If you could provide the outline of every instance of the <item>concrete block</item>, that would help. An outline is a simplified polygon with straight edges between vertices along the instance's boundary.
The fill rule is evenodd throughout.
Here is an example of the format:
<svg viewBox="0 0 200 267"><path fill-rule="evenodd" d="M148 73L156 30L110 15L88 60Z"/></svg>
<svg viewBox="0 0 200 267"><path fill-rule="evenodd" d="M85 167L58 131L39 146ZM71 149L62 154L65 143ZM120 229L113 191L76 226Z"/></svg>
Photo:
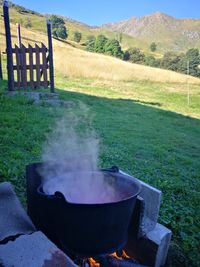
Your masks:
<svg viewBox="0 0 200 267"><path fill-rule="evenodd" d="M159 267L164 265L166 261L167 256L172 233L169 229L160 224L156 224L156 227L145 236L144 236L139 239L136 238L129 235L129 239L126 247L126 251L129 256L132 257L137 260L142 264L152 267Z"/></svg>
<svg viewBox="0 0 200 267"><path fill-rule="evenodd" d="M142 236L153 230L156 226L159 214L161 199L162 192L159 190L141 181L140 182L142 186L142 190L140 194L139 195L144 201L144 207L143 212L141 215L140 227L139 230L138 235L141 236Z"/></svg>
<svg viewBox="0 0 200 267"><path fill-rule="evenodd" d="M156 226L153 231L149 232L146 237L148 239L157 244L158 248L157 252L156 261L155 267L163 266L164 265L166 261L170 243L172 234L171 230L162 225L157 223Z"/></svg>
<svg viewBox="0 0 200 267"><path fill-rule="evenodd" d="M130 233L131 237L138 238L141 236L140 231L140 227L144 212L145 207L145 203L143 199L139 196L138 195L135 206L131 219L129 227L129 235Z"/></svg>
<svg viewBox="0 0 200 267"><path fill-rule="evenodd" d="M143 206L141 210L140 219L140 223L138 231L138 237L140 237L146 235L146 234L154 229L156 225L158 219L160 207L161 199L162 192L159 190L147 184L142 181L137 179L140 184L141 184L142 188L141 192L139 195L140 198L143 199ZM128 175L128 174L121 171L120 172L130 177L131 180L132 176Z"/></svg>
<svg viewBox="0 0 200 267"><path fill-rule="evenodd" d="M36 231L35 227L23 208L13 189L11 184L6 182L0 184L0 242L4 242L6 238L17 236L21 234L29 234L35 231Z"/></svg>
<svg viewBox="0 0 200 267"><path fill-rule="evenodd" d="M67 256L60 250L41 232L35 232L35 233L18 237L15 241L10 241L5 245L0 245L0 263L5 267L29 267L27 266L36 267L57 267L55 266L64 267L77 267L68 256Z"/></svg>

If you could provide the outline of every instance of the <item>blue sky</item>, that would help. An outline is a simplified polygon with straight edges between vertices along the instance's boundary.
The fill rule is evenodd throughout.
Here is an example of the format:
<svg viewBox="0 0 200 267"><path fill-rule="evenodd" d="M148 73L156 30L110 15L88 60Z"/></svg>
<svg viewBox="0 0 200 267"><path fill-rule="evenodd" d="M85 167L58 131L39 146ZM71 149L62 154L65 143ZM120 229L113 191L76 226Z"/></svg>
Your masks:
<svg viewBox="0 0 200 267"><path fill-rule="evenodd" d="M21 5L39 12L46 13L51 13L63 15L67 16L90 25L100 25L104 23L117 21L125 19L134 16L141 16L153 13L157 11L160 11L179 18L184 18L189 17L196 18L200 18L200 0L121 0L123 1L117 0L59 0L54 1L44 0L13 0L14 3Z"/></svg>

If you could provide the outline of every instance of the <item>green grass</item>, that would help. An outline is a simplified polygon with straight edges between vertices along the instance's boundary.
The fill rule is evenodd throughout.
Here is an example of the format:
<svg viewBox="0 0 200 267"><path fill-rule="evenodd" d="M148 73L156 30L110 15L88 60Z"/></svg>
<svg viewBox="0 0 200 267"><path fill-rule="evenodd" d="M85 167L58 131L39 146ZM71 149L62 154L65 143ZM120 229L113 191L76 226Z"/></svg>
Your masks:
<svg viewBox="0 0 200 267"><path fill-rule="evenodd" d="M58 91L62 99L68 100L77 103L81 101L87 105L94 116L92 124L100 140L100 167L109 167L117 164L121 169L161 190L163 194L159 222L173 230L173 239L168 266L200 266L199 249L199 235L200 213L198 206L200 202L200 165L199 161L200 143L200 101L199 87L195 85L191 87L192 94L190 107L187 106L187 94L183 85L175 84L165 84L140 81L124 82L109 84L83 79L67 79L57 76L56 78ZM34 162L41 161L41 148L48 134L54 126L56 120L68 113L68 109L36 105L32 101L22 97L14 99L6 97L4 93L7 81L0 81L0 181L9 181L14 184L19 197L25 204L25 165ZM78 105L71 109L76 113Z"/></svg>

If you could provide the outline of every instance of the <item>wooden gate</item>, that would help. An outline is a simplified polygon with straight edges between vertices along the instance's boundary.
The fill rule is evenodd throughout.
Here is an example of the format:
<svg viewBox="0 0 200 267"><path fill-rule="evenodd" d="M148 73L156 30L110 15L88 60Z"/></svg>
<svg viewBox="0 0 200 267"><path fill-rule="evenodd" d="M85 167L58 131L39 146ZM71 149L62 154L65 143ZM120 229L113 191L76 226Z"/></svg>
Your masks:
<svg viewBox="0 0 200 267"><path fill-rule="evenodd" d="M8 84L8 90L13 91L17 89L22 89L26 90L29 88L33 89L46 88L50 85L50 91L54 94L54 78L53 55L52 40L51 27L51 23L48 19L47 24L48 48L42 43L40 47L37 43L33 48L30 44L26 48L21 42L13 48L12 45L10 26L9 13L9 8L8 1L4 0L3 5L5 31L6 35L6 46L7 62Z"/></svg>
<svg viewBox="0 0 200 267"><path fill-rule="evenodd" d="M29 44L27 48L23 45L19 48L16 44L14 49L12 47L13 59L14 82L14 88L17 89L26 88L37 89L42 87L46 88L48 87L50 83L48 79L48 73L47 71L49 67L48 65L48 61L47 54L48 50L46 46L42 43L40 48L36 43L34 48Z"/></svg>

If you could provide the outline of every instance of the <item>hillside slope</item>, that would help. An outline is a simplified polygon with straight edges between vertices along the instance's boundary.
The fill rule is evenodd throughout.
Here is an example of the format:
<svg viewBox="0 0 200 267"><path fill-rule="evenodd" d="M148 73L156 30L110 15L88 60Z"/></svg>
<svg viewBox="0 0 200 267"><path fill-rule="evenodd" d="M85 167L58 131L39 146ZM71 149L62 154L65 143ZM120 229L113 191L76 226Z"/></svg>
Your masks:
<svg viewBox="0 0 200 267"><path fill-rule="evenodd" d="M74 77L92 78L104 80L129 81L134 79L141 80L147 80L160 82L164 82L187 83L187 81L194 84L200 84L200 79L195 78L191 77L171 71L135 64L129 63L116 58L100 54L92 53L73 47L66 42L53 39L54 53L54 57L55 67L58 73L60 73L65 76ZM22 40L24 44L31 44L43 42L43 43L47 43L47 37L45 33L30 30L22 27L21 31L22 33ZM0 21L0 46L2 51L5 51L5 47L4 26L2 18ZM17 43L16 32L16 28L14 24L11 24L12 37L13 44Z"/></svg>
<svg viewBox="0 0 200 267"><path fill-rule="evenodd" d="M142 17L133 17L129 19L115 23L111 23L103 25L102 28L108 29L114 31L125 33L144 42L148 42L149 43L155 41L158 45L159 50L172 50L176 52L180 52L185 51L190 48L195 47L200 48L200 19L177 19L166 14L159 12L154 13L154 14Z"/></svg>
<svg viewBox="0 0 200 267"><path fill-rule="evenodd" d="M142 17L135 17L115 23L109 23L99 27L93 27L67 17L63 17L68 31L68 38L71 42L74 36L74 32L78 31L82 33L82 38L81 43L83 46L75 44L77 46L84 49L84 44L88 36L92 35L96 36L100 34L105 34L109 39L116 38L117 32L123 32L121 46L125 50L131 47L138 47L147 54L152 54L157 57L159 57L166 51L185 52L187 49L195 47L200 48L200 19L177 19L175 18L160 12L153 13L155 14ZM16 5L10 6L10 19L13 24L20 23L21 25L25 25L28 19L30 21L32 30L36 30L41 32L45 32L45 21L48 16L29 10L25 8L21 10ZM158 46L156 53L152 53L149 48L151 41L157 42ZM0 4L2 5L2 0L0 0Z"/></svg>
<svg viewBox="0 0 200 267"><path fill-rule="evenodd" d="M46 32L46 22L45 24L46 19L49 15L48 14L44 15L24 8L25 11L21 11L14 5L13 7L12 4L9 10L10 12L10 20L12 24L20 23L23 27L26 23L28 19L31 25L31 29L34 30L41 32ZM63 17L68 33L68 40L73 41L74 34L75 30L81 32L82 36L81 44L84 44L88 36L91 35L98 36L96 35L102 34L106 35L108 38L113 39L111 38L116 38L116 33L109 30L97 27L93 27L67 17ZM130 47L139 47L143 50L150 53L149 51L149 47L148 43L147 43L125 34L123 34L122 42L121 44L123 48L124 49L128 49ZM77 46L84 49L84 46L79 45L75 44ZM0 0L0 4L2 7L2 0Z"/></svg>

